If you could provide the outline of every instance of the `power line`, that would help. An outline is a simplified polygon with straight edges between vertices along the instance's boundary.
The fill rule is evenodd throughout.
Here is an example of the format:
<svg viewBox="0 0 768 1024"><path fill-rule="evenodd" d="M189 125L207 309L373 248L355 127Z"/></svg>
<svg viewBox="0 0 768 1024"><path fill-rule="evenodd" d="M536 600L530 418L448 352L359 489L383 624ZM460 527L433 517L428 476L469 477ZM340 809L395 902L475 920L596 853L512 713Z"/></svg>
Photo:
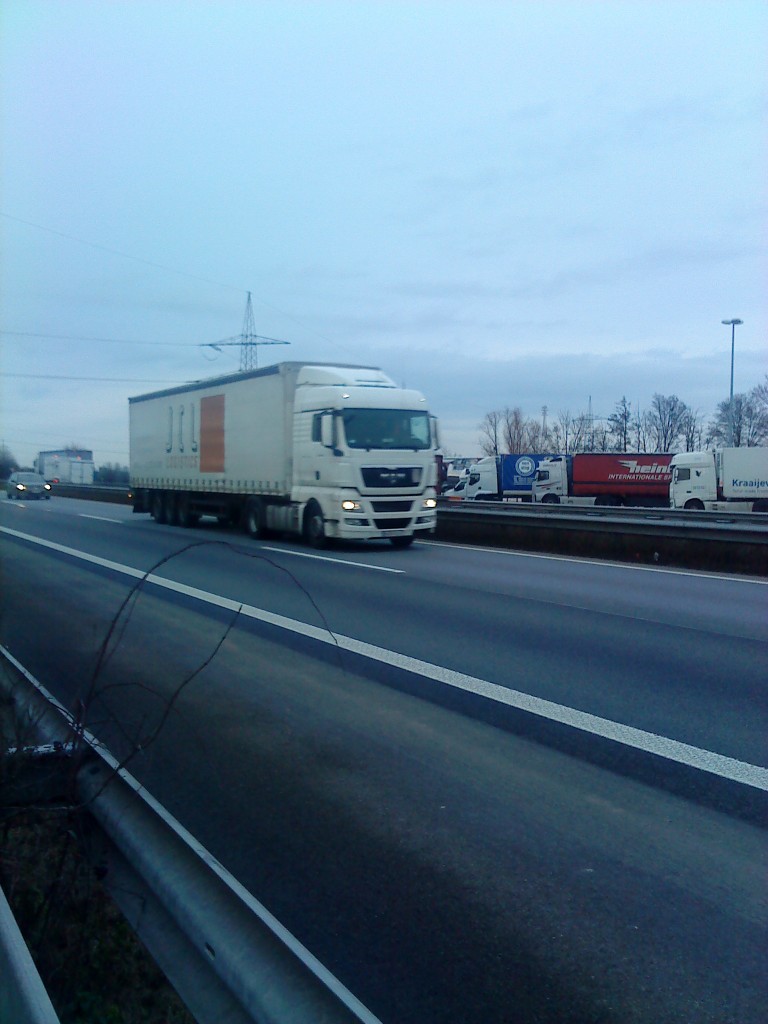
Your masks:
<svg viewBox="0 0 768 1024"><path fill-rule="evenodd" d="M103 343L158 346L166 346L196 348L200 347L200 343L190 342L174 342L140 341L132 339L115 339L85 336L76 336L26 332L4 330L0 329L0 334L20 337L53 340L88 341Z"/></svg>
<svg viewBox="0 0 768 1024"><path fill-rule="evenodd" d="M106 252L168 272L225 288L239 291L243 290L232 285L220 282L161 264L97 243L26 220L0 211L0 216L74 242Z"/></svg>
<svg viewBox="0 0 768 1024"><path fill-rule="evenodd" d="M183 384L189 383L189 380L145 379L105 377L75 376L48 374L14 373L0 372L0 377L56 380L102 382L138 383Z"/></svg>
<svg viewBox="0 0 768 1024"><path fill-rule="evenodd" d="M74 242L119 256L171 273L232 290L242 291L242 289L230 284L226 284L185 271L170 267L97 243L23 219L0 210L0 216L18 223L35 228ZM300 319L272 304L266 302L262 299L257 299L260 305L272 310L289 319L304 329L330 344L345 350L342 346L314 328L307 325Z"/></svg>

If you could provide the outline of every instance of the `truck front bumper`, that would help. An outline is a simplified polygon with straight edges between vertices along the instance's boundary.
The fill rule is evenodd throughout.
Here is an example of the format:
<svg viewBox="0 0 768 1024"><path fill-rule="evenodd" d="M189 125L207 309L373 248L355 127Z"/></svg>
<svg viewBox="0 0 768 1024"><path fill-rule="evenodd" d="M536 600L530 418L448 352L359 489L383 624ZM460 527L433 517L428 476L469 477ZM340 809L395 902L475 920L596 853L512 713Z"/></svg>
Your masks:
<svg viewBox="0 0 768 1024"><path fill-rule="evenodd" d="M397 501L362 497L347 498L343 503L354 506L346 509L342 507L336 521L326 518L326 531L328 535L343 539L384 539L409 536L415 533L430 533L436 530L436 507L430 507L425 503L435 501L432 496L419 495L415 497L402 498Z"/></svg>

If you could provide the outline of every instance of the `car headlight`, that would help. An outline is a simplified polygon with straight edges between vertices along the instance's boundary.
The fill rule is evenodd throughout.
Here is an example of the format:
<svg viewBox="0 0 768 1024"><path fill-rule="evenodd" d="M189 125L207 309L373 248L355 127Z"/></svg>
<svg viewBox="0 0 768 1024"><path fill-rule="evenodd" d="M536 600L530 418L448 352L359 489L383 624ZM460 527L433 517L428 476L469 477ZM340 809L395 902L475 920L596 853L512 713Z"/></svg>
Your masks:
<svg viewBox="0 0 768 1024"><path fill-rule="evenodd" d="M353 500L347 499L342 502L342 509L345 511L357 511L361 510L361 504Z"/></svg>
<svg viewBox="0 0 768 1024"><path fill-rule="evenodd" d="M46 483L44 485L44 489L49 491L52 489L50 484Z"/></svg>
<svg viewBox="0 0 768 1024"><path fill-rule="evenodd" d="M423 507L427 509L433 509L437 507L437 503L436 499L432 498L426 498L423 502Z"/></svg>
<svg viewBox="0 0 768 1024"><path fill-rule="evenodd" d="M17 483L16 488L17 490L22 491L25 489L25 485L21 484L22 483Z"/></svg>

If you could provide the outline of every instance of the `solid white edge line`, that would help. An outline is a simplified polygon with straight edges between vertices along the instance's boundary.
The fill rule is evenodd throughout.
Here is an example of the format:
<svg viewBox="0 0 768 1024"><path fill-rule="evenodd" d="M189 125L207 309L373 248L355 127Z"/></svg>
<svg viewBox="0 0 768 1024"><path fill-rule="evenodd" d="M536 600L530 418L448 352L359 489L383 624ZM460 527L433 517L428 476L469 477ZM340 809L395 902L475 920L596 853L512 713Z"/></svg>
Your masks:
<svg viewBox="0 0 768 1024"><path fill-rule="evenodd" d="M90 731L82 729L83 737L93 750L139 794L166 823L251 910L297 957L313 973L365 1024L382 1024L379 1018L370 1011L255 897L129 772L121 766L116 758ZM61 713L71 727L75 724L72 715L4 646L0 644L0 653L37 689L39 693Z"/></svg>
<svg viewBox="0 0 768 1024"><path fill-rule="evenodd" d="M271 612L154 575L148 575L146 581L157 586L245 616L415 674L514 708L618 742L632 748L648 753L768 792L768 768L745 762L673 739L610 720L491 682L388 650ZM0 531L114 570L135 578L145 577L141 571L0 526Z"/></svg>

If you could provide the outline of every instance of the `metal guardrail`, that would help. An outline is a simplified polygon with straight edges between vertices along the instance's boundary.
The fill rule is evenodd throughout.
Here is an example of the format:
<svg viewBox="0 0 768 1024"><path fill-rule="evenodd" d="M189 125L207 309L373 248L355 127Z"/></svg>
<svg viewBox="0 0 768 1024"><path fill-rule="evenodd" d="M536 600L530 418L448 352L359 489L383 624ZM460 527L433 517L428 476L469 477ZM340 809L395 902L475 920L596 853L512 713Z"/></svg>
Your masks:
<svg viewBox="0 0 768 1024"><path fill-rule="evenodd" d="M585 505L577 506L555 503L537 503L517 501L459 501L443 498L438 498L438 510L461 509L468 511L474 509L501 510L509 514L534 515L573 518L579 520L583 518L611 518L621 521L639 519L654 521L675 522L687 525L697 521L709 525L714 523L737 526L748 525L762 526L768 531L768 514L739 511L709 511L676 509L665 507L636 507Z"/></svg>
<svg viewBox="0 0 768 1024"><path fill-rule="evenodd" d="M97 852L100 866L108 866L103 883L199 1023L211 1024L226 1020L228 1024L382 1024L126 771L92 735L75 730L71 715L0 645L9 673L0 675L0 686L14 702L16 710L45 742L84 744L85 754L76 775L78 796L102 832ZM43 1019L29 1018L29 1024L50 1024ZM27 1020L12 1015L8 1023Z"/></svg>
<svg viewBox="0 0 768 1024"><path fill-rule="evenodd" d="M52 484L52 496L71 497L95 501L125 504L131 504L133 499L128 485L102 485L98 484L88 485L82 485L63 483Z"/></svg>
<svg viewBox="0 0 768 1024"><path fill-rule="evenodd" d="M526 550L645 563L768 576L768 519L760 515L732 513L728 514L660 509L575 508L556 505L507 504L490 502L443 502L438 507L437 537L449 542L519 548Z"/></svg>
<svg viewBox="0 0 768 1024"><path fill-rule="evenodd" d="M59 1019L52 1005L3 892L0 887L0 1024L59 1024Z"/></svg>

